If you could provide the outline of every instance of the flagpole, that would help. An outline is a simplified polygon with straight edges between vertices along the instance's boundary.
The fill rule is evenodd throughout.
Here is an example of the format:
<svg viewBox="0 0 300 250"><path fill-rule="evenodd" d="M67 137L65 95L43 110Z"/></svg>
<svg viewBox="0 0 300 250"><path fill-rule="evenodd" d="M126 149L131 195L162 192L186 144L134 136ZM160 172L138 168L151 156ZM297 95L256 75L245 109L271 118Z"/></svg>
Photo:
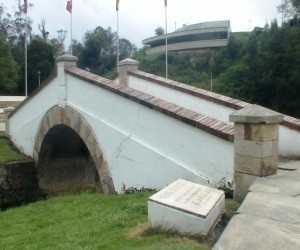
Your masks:
<svg viewBox="0 0 300 250"><path fill-rule="evenodd" d="M117 69L119 73L119 65L118 67L119 59L119 55L120 51L119 53L120 48L119 37L119 12L117 9Z"/></svg>
<svg viewBox="0 0 300 250"><path fill-rule="evenodd" d="M119 33L119 0L116 0L116 4L117 18L117 71L119 74L119 65L118 67L119 60L120 48Z"/></svg>
<svg viewBox="0 0 300 250"><path fill-rule="evenodd" d="M72 29L73 31L72 26L72 17L73 9L71 12L71 44L70 48L71 52L71 55L73 55L72 42L72 32L73 34Z"/></svg>
<svg viewBox="0 0 300 250"><path fill-rule="evenodd" d="M27 11L26 9L25 22L25 95L27 98L28 94L28 84L27 79L28 74L27 70L28 72L27 61L27 36L28 30L27 23L28 25L27 16Z"/></svg>
<svg viewBox="0 0 300 250"><path fill-rule="evenodd" d="M166 39L165 43L166 49L165 53L166 55L165 54L166 59L165 57L166 63L166 77L168 80L168 38L167 23L167 0L165 0L165 25L166 35Z"/></svg>

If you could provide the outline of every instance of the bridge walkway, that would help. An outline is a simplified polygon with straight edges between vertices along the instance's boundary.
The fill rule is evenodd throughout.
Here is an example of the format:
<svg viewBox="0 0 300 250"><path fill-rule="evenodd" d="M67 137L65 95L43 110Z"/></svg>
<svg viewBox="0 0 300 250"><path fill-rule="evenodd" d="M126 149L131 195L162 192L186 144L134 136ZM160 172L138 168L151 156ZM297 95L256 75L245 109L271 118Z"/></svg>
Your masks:
<svg viewBox="0 0 300 250"><path fill-rule="evenodd" d="M277 175L266 177L258 177L252 185L245 199L235 215L229 223L217 243L214 245L213 250L229 250L252 249L258 250L273 249L284 249L293 250L300 249L300 161L293 161L279 166L279 170Z"/></svg>

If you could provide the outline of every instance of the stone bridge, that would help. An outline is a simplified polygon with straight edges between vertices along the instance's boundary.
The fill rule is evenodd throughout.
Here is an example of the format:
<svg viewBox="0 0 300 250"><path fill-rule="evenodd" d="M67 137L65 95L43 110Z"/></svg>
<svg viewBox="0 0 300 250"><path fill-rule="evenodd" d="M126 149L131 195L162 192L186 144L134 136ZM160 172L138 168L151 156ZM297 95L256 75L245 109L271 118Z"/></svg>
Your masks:
<svg viewBox="0 0 300 250"><path fill-rule="evenodd" d="M115 82L76 67L76 57L65 55L57 59L57 71L49 78L30 96L7 117L6 132L11 141L25 154L35 159L40 187L50 192L57 192L76 187L83 188L96 185L104 193L121 193L129 188L140 189L145 188L160 189L176 179L181 178L202 184L213 186L231 186L234 173L234 125L229 120L229 115L235 111L250 106L247 103L143 72L138 70L138 62L128 59L119 63L119 80ZM298 158L300 154L300 121L285 115L279 129L279 154L284 157Z"/></svg>

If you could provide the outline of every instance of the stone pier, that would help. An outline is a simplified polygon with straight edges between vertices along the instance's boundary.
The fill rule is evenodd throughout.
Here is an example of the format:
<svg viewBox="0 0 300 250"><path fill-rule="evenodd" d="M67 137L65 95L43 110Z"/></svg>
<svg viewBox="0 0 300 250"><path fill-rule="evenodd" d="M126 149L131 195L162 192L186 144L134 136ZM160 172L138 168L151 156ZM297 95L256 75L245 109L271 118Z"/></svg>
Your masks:
<svg viewBox="0 0 300 250"><path fill-rule="evenodd" d="M283 119L283 115L273 111L257 105L250 105L235 112L230 115L230 121L234 123L234 147L235 151L234 170L234 200L243 200L247 193L249 188L257 176L267 176L275 174L277 172L278 160L278 132L279 124Z"/></svg>

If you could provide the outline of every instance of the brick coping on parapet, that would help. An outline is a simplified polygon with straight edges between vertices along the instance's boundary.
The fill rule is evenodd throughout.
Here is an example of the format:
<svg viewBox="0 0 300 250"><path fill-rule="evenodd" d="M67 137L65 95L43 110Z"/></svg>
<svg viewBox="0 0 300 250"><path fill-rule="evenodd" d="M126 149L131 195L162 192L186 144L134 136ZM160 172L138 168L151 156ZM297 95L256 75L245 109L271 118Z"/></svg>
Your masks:
<svg viewBox="0 0 300 250"><path fill-rule="evenodd" d="M145 93L114 82L76 67L71 67L66 69L65 68L65 72L75 77L86 81L90 83L95 85L136 102L142 105L157 111L195 127L220 138L232 142L234 137L233 126L229 124L219 121L215 119L195 112L187 109L175 104L166 101Z"/></svg>
<svg viewBox="0 0 300 250"><path fill-rule="evenodd" d="M136 70L138 71L129 71L128 74L136 77L142 79L147 80L160 85L200 98L220 105L228 107L233 109L238 110L245 107L250 104L246 102L222 95L205 90L185 84L168 79L148 73L142 71ZM289 116L285 115L283 120L282 125L294 130L300 131L300 120L296 118Z"/></svg>

